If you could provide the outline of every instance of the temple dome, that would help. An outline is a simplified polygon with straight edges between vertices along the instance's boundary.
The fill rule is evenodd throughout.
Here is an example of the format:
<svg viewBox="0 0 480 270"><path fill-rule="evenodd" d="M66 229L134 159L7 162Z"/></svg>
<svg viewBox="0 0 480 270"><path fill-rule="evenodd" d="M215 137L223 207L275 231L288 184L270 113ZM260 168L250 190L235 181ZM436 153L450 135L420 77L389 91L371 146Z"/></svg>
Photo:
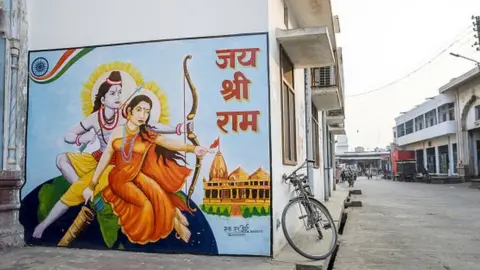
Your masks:
<svg viewBox="0 0 480 270"><path fill-rule="evenodd" d="M230 176L229 177L230 180L238 181L238 180L242 181L243 180L248 180L248 174L245 170L240 167L238 167L238 168L231 172Z"/></svg>
<svg viewBox="0 0 480 270"><path fill-rule="evenodd" d="M228 179L228 172L226 163L220 151L217 151L217 152L211 166L209 174L209 178L210 180L217 179Z"/></svg>
<svg viewBox="0 0 480 270"><path fill-rule="evenodd" d="M265 171L260 167L260 168L255 171L249 178L252 180L256 180L265 181L265 180L270 181L270 177L269 173Z"/></svg>

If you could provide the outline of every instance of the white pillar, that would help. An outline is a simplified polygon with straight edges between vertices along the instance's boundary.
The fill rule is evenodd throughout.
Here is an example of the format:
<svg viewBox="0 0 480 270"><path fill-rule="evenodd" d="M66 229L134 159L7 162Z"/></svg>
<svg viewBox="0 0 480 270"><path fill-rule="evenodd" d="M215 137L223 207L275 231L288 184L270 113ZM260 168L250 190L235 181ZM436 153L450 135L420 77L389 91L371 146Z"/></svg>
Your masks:
<svg viewBox="0 0 480 270"><path fill-rule="evenodd" d="M449 176L453 175L454 173L454 165L455 167L453 156L453 148L452 141L450 136L449 134L448 141L448 149L449 167L449 173L448 171Z"/></svg>
<svg viewBox="0 0 480 270"><path fill-rule="evenodd" d="M435 146L435 163L436 169L435 167L435 172L437 175L440 171L439 164L440 166L439 158L440 160L439 154L439 150L438 146Z"/></svg>
<svg viewBox="0 0 480 270"><path fill-rule="evenodd" d="M423 161L424 169L425 167L428 171L428 162L427 153L425 145L423 147L423 154L424 158Z"/></svg>

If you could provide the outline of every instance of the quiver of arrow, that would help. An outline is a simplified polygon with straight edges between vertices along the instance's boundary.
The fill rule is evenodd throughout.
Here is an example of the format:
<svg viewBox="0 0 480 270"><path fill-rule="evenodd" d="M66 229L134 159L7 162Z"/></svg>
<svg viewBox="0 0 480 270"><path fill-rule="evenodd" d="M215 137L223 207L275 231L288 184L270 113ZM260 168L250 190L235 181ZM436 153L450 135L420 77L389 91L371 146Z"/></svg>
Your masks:
<svg viewBox="0 0 480 270"><path fill-rule="evenodd" d="M90 225L93 220L95 216L95 214L92 210L85 206L83 206L74 221L58 244L59 247L68 247L70 244L79 234L81 232L89 225Z"/></svg>

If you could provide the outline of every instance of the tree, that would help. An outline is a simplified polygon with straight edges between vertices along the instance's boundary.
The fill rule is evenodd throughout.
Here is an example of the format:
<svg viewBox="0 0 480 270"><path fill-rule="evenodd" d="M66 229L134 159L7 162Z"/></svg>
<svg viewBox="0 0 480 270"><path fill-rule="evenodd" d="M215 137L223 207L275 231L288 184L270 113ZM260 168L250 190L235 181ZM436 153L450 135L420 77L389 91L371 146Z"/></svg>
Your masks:
<svg viewBox="0 0 480 270"><path fill-rule="evenodd" d="M263 206L261 209L260 215L263 216L267 216L268 215L267 211Z"/></svg>
<svg viewBox="0 0 480 270"><path fill-rule="evenodd" d="M230 216L229 209L227 208L225 208L222 214L224 216L229 217Z"/></svg>
<svg viewBox="0 0 480 270"><path fill-rule="evenodd" d="M216 212L215 214L219 216L221 215L221 212L220 207L217 207Z"/></svg>
<svg viewBox="0 0 480 270"><path fill-rule="evenodd" d="M253 207L252 215L255 216L260 216L260 214L257 208L258 207Z"/></svg>
<svg viewBox="0 0 480 270"><path fill-rule="evenodd" d="M242 215L244 218L248 218L252 216L252 214L249 208L250 207L245 207L244 211L243 211Z"/></svg>
<svg viewBox="0 0 480 270"><path fill-rule="evenodd" d="M213 208L211 205L208 209L207 213L209 214L213 214Z"/></svg>

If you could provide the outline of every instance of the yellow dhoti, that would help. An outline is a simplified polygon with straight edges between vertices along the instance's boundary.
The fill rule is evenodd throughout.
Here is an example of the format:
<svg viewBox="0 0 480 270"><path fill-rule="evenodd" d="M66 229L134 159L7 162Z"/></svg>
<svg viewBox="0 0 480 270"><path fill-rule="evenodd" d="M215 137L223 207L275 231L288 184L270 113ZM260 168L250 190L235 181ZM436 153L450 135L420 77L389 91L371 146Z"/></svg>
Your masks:
<svg viewBox="0 0 480 270"><path fill-rule="evenodd" d="M73 168L79 177L79 179L71 185L61 198L61 202L68 206L75 206L84 203L83 192L90 184L93 178L98 162L92 154L88 153L66 153L68 159ZM108 175L113 167L113 165L108 165L104 172L102 174L94 191L94 195L95 195L102 191L108 184Z"/></svg>

